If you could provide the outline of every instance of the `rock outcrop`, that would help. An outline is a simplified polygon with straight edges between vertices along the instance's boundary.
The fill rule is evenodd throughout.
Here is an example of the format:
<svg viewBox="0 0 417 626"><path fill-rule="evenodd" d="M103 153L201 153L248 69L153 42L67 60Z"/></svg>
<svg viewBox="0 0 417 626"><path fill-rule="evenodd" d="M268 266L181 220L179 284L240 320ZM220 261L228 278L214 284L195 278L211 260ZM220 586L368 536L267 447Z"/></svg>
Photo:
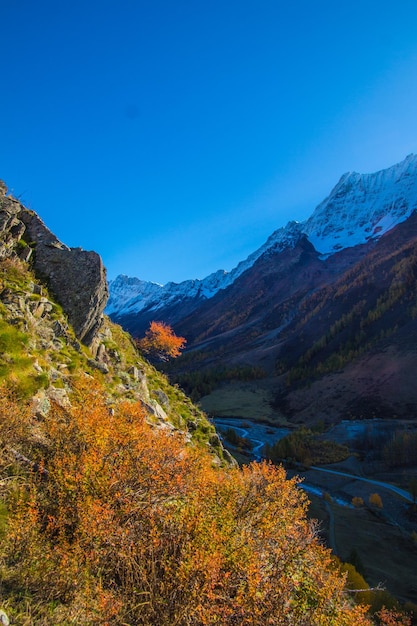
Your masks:
<svg viewBox="0 0 417 626"><path fill-rule="evenodd" d="M91 345L102 322L102 315L108 299L108 291L105 268L99 255L95 252L85 251L80 248L70 248L63 244L44 224L36 213L27 209L17 200L7 195L7 187L0 180L0 259L16 254L25 260L31 259L35 273L47 286L63 309L75 331L77 338L87 345Z"/></svg>
<svg viewBox="0 0 417 626"><path fill-rule="evenodd" d="M20 203L15 199L6 196L7 186L0 180L0 258L7 258L16 252L16 248L26 228L19 218L21 207Z"/></svg>
<svg viewBox="0 0 417 626"><path fill-rule="evenodd" d="M95 253L67 247L46 227L38 215L7 194L7 187L0 180L0 383L12 391L14 396L29 406L33 419L27 431L33 445L47 448L49 443L40 426L55 405L70 412L75 389L86 380L88 389L92 380L97 378L110 415L114 415L116 406L120 401L141 403L146 421L155 429L178 432L185 444L191 443L210 449L214 464L236 464L215 436L215 428L178 387L171 387L167 379L142 358L133 339L102 314L108 296L105 272L100 257ZM8 446L10 460L34 467L30 459ZM83 349L80 340L88 347Z"/></svg>

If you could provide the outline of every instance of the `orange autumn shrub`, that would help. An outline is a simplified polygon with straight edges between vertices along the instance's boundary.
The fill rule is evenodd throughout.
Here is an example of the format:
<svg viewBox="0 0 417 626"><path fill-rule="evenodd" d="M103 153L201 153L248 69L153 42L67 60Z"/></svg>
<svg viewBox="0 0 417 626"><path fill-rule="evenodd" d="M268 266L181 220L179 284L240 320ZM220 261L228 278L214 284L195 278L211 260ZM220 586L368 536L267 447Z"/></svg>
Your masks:
<svg viewBox="0 0 417 626"><path fill-rule="evenodd" d="M365 626L371 624L361 607L353 607L344 591L344 578L332 564L329 551L318 543L313 525L306 518L307 497L298 488L296 479L287 480L283 469L266 463L239 468L220 469L213 466L211 455L185 444L181 434L149 426L140 405L121 402L113 413L107 410L102 389L91 381L79 384L74 395L72 410L56 408L37 427L37 440L28 441L27 434L16 436L15 445L21 444L23 452L46 470L41 473L32 468L19 469L18 487L8 495L9 517L7 536L1 551L1 565L10 614L17 616L23 603L32 623L53 624L173 626L263 626L270 625Z"/></svg>
<svg viewBox="0 0 417 626"><path fill-rule="evenodd" d="M138 347L146 354L157 359L165 361L171 358L176 358L181 354L181 350L185 347L186 341L184 337L180 337L175 334L171 326L162 322L152 321L148 330L147 330L143 339L137 340Z"/></svg>
<svg viewBox="0 0 417 626"><path fill-rule="evenodd" d="M394 609L388 609L384 606L376 615L378 619L378 624L381 626L411 626L412 622L411 617L403 612L398 611Z"/></svg>

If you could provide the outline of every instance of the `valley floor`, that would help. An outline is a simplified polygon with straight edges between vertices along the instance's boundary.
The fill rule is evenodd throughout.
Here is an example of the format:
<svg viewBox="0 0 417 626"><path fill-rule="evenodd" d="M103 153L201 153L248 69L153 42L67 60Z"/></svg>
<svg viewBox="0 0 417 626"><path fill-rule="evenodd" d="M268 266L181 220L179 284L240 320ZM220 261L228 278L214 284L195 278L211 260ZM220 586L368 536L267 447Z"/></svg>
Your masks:
<svg viewBox="0 0 417 626"><path fill-rule="evenodd" d="M413 536L417 523L412 521L408 515L409 507L403 499L381 488L378 492L383 502L383 509L379 510L368 506L358 508L343 506L330 497L329 499L310 494L311 506L310 514L321 522L323 537L337 555L344 561L350 561L353 554L357 555L363 565L363 573L368 583L372 586L380 585L403 602L417 602L417 582L415 565L417 557L417 546ZM353 493L367 502L370 494L375 492L366 483L347 479L344 483L333 477L315 472L313 480L325 493L349 496ZM305 477L306 481L312 479L311 472L306 472Z"/></svg>
<svg viewBox="0 0 417 626"><path fill-rule="evenodd" d="M417 513L412 511L412 498L408 491L410 480L417 475L417 467L388 472L378 462L362 460L356 454L341 462L315 469L301 466L286 470L289 476L299 475L303 480L311 502L310 515L320 521L320 532L327 545L344 561L349 561L354 553L362 563L364 577L372 587L381 586L402 602L417 602L417 581L415 566L417 558ZM232 449L240 463L246 463L255 457L259 460L262 456L261 439L268 443L285 435L289 429L260 423L255 420L227 418L223 417L214 420L220 432L232 426L240 436L246 437L253 442L252 456ZM335 440L347 442L346 435L366 425L350 423L334 428ZM381 497L382 508L369 505L370 496L376 493ZM362 498L363 505L356 508L352 505L352 498ZM396 486L408 494L408 499L394 492ZM331 431L323 435L329 438Z"/></svg>

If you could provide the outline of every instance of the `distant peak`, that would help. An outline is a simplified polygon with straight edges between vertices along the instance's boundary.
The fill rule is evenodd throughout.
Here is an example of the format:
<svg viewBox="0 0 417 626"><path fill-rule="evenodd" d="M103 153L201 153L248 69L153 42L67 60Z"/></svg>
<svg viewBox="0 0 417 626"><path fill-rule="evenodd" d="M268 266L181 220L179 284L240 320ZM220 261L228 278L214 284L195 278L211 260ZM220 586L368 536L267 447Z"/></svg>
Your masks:
<svg viewBox="0 0 417 626"><path fill-rule="evenodd" d="M341 249L354 246L378 238L397 224L409 217L417 209L417 157L411 153L401 162L372 174L361 174L354 172L344 174L326 199L318 205L312 215L303 225L303 231L321 254L329 255Z"/></svg>

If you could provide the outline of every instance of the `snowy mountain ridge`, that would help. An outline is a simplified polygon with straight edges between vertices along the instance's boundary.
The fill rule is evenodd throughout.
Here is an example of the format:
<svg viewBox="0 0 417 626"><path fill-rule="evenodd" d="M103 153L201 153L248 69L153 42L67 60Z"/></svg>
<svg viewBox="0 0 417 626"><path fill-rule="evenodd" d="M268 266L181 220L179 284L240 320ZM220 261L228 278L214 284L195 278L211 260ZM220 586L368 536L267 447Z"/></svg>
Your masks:
<svg viewBox="0 0 417 626"><path fill-rule="evenodd" d="M397 224L407 219L417 208L417 155L410 154L399 164L372 174L347 173L342 176L327 198L318 205L311 216L304 222L293 221L275 231L262 246L230 272L220 270L201 280L193 279L177 283L170 282L163 285L121 275L109 283L110 297L105 313L115 316L133 314L145 309L154 311L188 299L208 299L231 284L263 255L269 251L278 252L295 245L302 235L306 235L317 251L325 257L329 256L342 249L352 247L380 237Z"/></svg>

